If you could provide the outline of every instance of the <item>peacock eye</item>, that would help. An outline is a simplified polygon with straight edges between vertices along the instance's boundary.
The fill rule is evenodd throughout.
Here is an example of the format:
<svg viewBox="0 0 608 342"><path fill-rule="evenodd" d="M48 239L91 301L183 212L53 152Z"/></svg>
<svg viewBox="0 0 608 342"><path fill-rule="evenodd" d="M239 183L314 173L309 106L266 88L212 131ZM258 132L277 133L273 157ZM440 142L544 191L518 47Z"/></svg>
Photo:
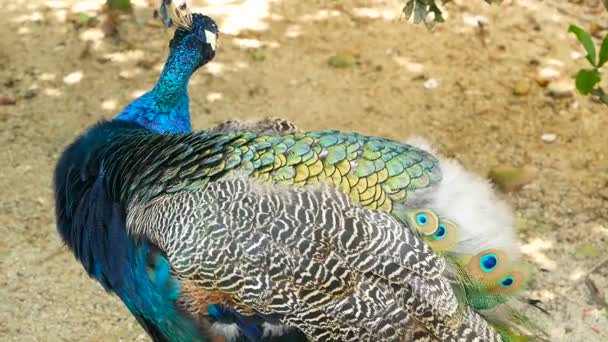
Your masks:
<svg viewBox="0 0 608 342"><path fill-rule="evenodd" d="M440 240L444 238L446 236L447 232L446 226L443 224L439 224L438 228L436 232L433 236L434 239L436 240Z"/></svg>
<svg viewBox="0 0 608 342"><path fill-rule="evenodd" d="M515 280L514 279L512 276L508 276L499 281L500 286L504 288L512 286Z"/></svg>
<svg viewBox="0 0 608 342"><path fill-rule="evenodd" d="M488 254L483 256L480 260L480 265L481 269L485 272L489 272L493 271L496 267L498 262L498 259L496 255L492 253L493 254Z"/></svg>
<svg viewBox="0 0 608 342"><path fill-rule="evenodd" d="M426 225L428 222L428 216L426 214L422 213L418 214L417 213L416 219L418 224L421 225Z"/></svg>

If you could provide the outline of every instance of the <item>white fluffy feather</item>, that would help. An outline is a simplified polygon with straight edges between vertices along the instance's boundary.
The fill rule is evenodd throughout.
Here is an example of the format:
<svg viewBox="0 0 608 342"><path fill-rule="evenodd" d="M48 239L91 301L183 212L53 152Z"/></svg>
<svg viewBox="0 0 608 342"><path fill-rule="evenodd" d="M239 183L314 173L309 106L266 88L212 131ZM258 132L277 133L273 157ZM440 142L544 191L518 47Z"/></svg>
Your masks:
<svg viewBox="0 0 608 342"><path fill-rule="evenodd" d="M211 326L211 330L215 335L222 336L228 341L234 341L240 336L240 332L236 323L227 324L215 322Z"/></svg>
<svg viewBox="0 0 608 342"><path fill-rule="evenodd" d="M499 248L508 254L512 261L519 258L519 251L512 210L505 201L499 198L490 182L485 178L467 171L460 163L455 160L446 158L437 153L425 139L418 137L412 137L405 142L431 153L439 160L443 178L438 186L428 190L413 194L410 202L419 207L424 205L437 212L439 216L449 220L459 226L459 243L454 247L453 252L470 255L474 255L483 250L491 248Z"/></svg>
<svg viewBox="0 0 608 342"><path fill-rule="evenodd" d="M281 336L285 334L285 332L290 328L286 326L278 324L273 324L266 322L265 321L262 325L264 332L263 336L266 337L272 337Z"/></svg>

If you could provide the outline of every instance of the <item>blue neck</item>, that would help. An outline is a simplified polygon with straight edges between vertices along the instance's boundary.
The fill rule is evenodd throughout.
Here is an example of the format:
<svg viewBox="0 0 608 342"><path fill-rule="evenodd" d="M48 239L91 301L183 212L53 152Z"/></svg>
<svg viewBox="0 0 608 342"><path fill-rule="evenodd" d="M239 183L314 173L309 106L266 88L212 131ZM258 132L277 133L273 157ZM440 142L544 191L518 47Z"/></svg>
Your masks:
<svg viewBox="0 0 608 342"><path fill-rule="evenodd" d="M117 117L118 119L138 123L149 129L159 132L179 133L180 132L191 132L189 101L187 90L190 77L201 66L201 57L199 52L189 48L186 43L172 49L164 67L159 80L153 89L128 105Z"/></svg>
<svg viewBox="0 0 608 342"><path fill-rule="evenodd" d="M180 104L183 99L188 97L187 92L188 83L192 75L200 66L200 53L179 45L176 49L172 50L164 67L159 80L151 92L153 93L157 104L162 109L170 109Z"/></svg>

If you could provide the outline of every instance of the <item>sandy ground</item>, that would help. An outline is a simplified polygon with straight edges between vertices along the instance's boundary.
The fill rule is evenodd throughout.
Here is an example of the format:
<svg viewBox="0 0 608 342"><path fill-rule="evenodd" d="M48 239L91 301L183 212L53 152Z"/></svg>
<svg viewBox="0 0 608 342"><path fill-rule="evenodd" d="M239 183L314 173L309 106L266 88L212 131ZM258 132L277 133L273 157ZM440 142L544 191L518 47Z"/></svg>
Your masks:
<svg viewBox="0 0 608 342"><path fill-rule="evenodd" d="M553 341L608 341L608 309L605 303L608 267L597 267L608 256L608 108L575 93L560 97L548 96L536 81L540 70L547 67L558 73L554 82L572 82L571 76L586 63L576 42L566 31L570 22L586 27L608 23L608 16L597 1L548 2L508 1L492 8L481 1L455 2L450 8L448 22L432 31L399 20L399 2L374 1L236 1L227 6L216 5L204 10L218 18L223 33L219 52L214 62L193 78L191 88L193 127L202 128L226 119L282 115L306 129L333 128L402 139L413 133L428 137L442 153L458 159L473 171L484 174L497 165L527 166L539 170L531 183L518 192L505 195L516 210L525 256L538 269L526 295L543 300L550 317L532 309L527 312L549 333ZM109 118L141 92L152 87L167 52L169 35L151 19L152 8L136 1L135 18L121 18L119 39L103 38L99 19L85 24L80 12L98 14L99 1L0 1L0 98L17 102L0 108L0 341L119 341L148 340L121 303L89 278L61 244L54 227L51 175L58 153L78 132L102 117ZM342 70L328 66L328 58L338 53L353 55L356 64ZM426 89L424 85L430 78L438 81L438 88ZM549 143L542 140L542 134L555 134L555 140ZM474 24L479 19L485 22L482 29ZM595 285L601 294L589 291Z"/></svg>

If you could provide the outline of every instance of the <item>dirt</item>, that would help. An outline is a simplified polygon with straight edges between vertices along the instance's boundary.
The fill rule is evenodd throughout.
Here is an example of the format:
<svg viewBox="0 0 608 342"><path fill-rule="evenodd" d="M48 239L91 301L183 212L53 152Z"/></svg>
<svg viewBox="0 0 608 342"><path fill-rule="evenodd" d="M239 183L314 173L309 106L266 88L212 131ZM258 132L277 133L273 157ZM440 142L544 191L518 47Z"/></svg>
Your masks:
<svg viewBox="0 0 608 342"><path fill-rule="evenodd" d="M450 4L448 21L429 32L422 26L410 25L399 18L399 1L237 1L223 7L217 2L203 10L218 19L222 33L219 51L213 63L195 75L190 88L194 128L203 128L227 119L254 118L270 115L288 118L304 129L332 128L400 139L413 134L425 136L444 154L457 159L474 172L486 174L496 166L529 167L539 171L521 191L504 195L516 211L525 258L537 270L524 296L540 299L550 316L530 307L525 310L550 336L551 341L608 341L608 309L605 302L608 285L608 252L608 107L568 90L564 96L548 96L538 82L540 69L549 68L560 73L553 82L571 83L576 70L586 66L582 51L566 27L571 23L594 29L600 38L604 34L608 16L598 1L543 2L531 1L507 1L491 7L480 1L457 1ZM146 336L121 303L86 276L81 267L61 244L54 223L51 175L58 154L82 129L102 118L110 118L138 94L150 88L157 79L170 36L152 17L152 8L144 1L135 2L135 15L119 17L118 38L104 38L99 2L23 0L0 2L0 99L0 255L0 341L78 341L147 340ZM328 66L328 60L337 54L347 55L345 68Z"/></svg>

